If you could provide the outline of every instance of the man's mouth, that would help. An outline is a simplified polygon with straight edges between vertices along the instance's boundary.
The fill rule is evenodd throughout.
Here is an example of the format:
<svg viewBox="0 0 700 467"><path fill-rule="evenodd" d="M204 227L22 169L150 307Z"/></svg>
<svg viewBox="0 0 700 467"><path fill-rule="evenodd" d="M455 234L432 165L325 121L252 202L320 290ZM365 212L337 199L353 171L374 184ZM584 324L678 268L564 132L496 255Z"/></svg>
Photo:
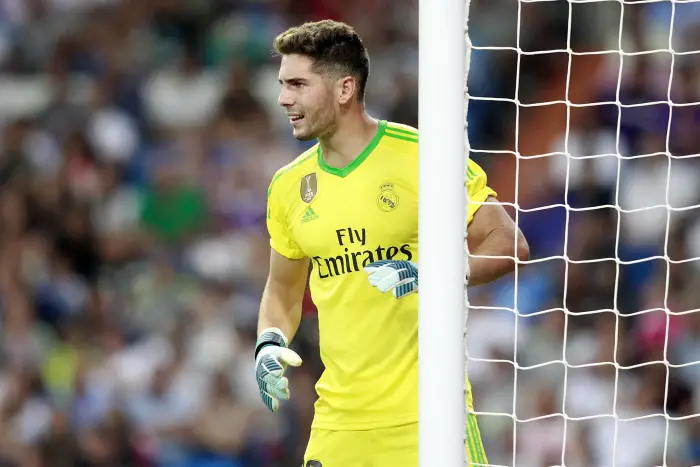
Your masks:
<svg viewBox="0 0 700 467"><path fill-rule="evenodd" d="M304 116L299 114L288 114L288 118L289 118L291 122L295 122L299 121L304 118Z"/></svg>

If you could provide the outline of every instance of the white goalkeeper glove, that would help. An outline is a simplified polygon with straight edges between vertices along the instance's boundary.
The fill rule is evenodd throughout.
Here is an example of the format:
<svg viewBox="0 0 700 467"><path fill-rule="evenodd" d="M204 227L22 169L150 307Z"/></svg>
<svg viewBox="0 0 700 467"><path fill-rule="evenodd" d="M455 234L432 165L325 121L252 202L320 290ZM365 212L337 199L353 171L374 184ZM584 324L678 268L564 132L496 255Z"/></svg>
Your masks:
<svg viewBox="0 0 700 467"><path fill-rule="evenodd" d="M287 347L288 343L282 331L277 328L267 328L260 335L257 340L255 352L256 364L256 378L264 404L273 412L278 412L280 400L288 400L290 396L288 385L288 379L283 375L288 366L299 367L302 363L302 359L297 353Z"/></svg>
<svg viewBox="0 0 700 467"><path fill-rule="evenodd" d="M395 298L399 299L418 291L418 268L416 264L412 262L403 260L381 260L370 263L363 270L368 274L370 284L383 293L391 290Z"/></svg>

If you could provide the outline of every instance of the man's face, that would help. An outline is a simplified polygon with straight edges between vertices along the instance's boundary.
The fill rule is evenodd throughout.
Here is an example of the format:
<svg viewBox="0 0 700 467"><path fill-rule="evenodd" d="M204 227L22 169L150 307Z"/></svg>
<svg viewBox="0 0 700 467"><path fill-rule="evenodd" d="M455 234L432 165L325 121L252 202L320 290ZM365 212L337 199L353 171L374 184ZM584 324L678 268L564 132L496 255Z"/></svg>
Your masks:
<svg viewBox="0 0 700 467"><path fill-rule="evenodd" d="M282 56L279 74L281 89L278 101L285 110L293 129L293 134L298 140L305 141L311 140L329 132L332 128L335 120L336 110L333 100L333 91L328 79L312 70L312 60L305 56L295 54Z"/></svg>

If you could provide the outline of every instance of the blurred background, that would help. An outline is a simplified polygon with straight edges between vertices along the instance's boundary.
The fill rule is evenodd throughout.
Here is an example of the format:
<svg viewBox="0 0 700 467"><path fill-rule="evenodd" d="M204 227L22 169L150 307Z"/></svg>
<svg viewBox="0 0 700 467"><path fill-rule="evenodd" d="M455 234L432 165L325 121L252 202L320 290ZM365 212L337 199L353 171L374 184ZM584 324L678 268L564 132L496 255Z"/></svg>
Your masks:
<svg viewBox="0 0 700 467"><path fill-rule="evenodd" d="M295 141L277 104L277 61L269 54L273 37L293 24L330 17L351 23L361 33L372 58L367 107L377 117L417 126L417 1L401 0L0 0L0 467L124 466L298 467L306 443L315 397L313 386L323 367L318 357L315 309L307 294L302 325L294 344L306 363L291 373L293 398L278 415L270 415L259 400L252 359L259 299L267 272L268 246L264 219L267 186L274 172L309 146ZM484 166L502 201L519 205L512 212L530 242L534 262L515 276L470 291L469 366L478 411L485 412L479 421L492 464L544 467L564 463L569 466L625 466L663 465L683 466L700 464L700 365L700 261L700 182L700 59L700 2L670 2L520 3L513 0L471 0L470 34L474 45L493 49L472 51L469 127L474 159Z"/></svg>

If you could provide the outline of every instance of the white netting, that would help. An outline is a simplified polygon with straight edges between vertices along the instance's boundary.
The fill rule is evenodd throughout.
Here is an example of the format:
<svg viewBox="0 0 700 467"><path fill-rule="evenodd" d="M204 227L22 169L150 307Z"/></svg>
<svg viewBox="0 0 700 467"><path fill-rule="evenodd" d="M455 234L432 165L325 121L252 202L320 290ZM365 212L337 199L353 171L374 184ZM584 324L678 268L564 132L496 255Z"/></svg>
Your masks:
<svg viewBox="0 0 700 467"><path fill-rule="evenodd" d="M470 85L466 95L470 108L468 148L503 194L500 198L530 241L532 256L526 268L492 285L470 289L468 322L469 374L474 390L476 409L490 465L533 466L549 465L638 467L700 465L700 293L700 168L700 1L525 0L506 2L471 0L467 41L471 55ZM500 138L487 138L491 126L511 117ZM498 86L499 71L514 79L507 97ZM497 27L516 29L510 41L493 33Z"/></svg>

